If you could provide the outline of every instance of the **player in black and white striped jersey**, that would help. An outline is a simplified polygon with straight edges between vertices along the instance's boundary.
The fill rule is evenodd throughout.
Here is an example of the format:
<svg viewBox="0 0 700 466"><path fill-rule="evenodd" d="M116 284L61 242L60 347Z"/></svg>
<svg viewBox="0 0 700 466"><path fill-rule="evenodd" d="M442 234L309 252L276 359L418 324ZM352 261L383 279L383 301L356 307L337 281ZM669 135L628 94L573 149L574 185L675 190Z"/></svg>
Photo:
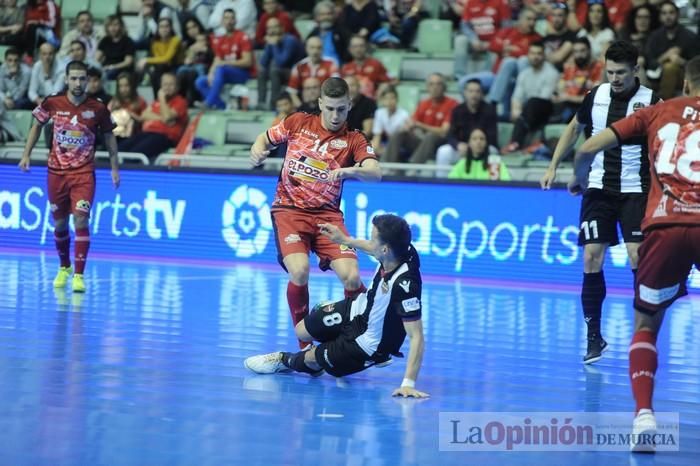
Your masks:
<svg viewBox="0 0 700 466"><path fill-rule="evenodd" d="M606 285L602 269L607 248L619 244L618 223L621 229L633 273L637 267L639 245L643 238L641 227L649 185L649 172L648 151L645 138L635 138L623 142L618 148L598 152L590 165L587 188L583 194L580 216L579 245L583 246L584 270L581 298L584 316L587 326L588 346L583 362L589 364L599 360L607 345L601 334L601 322L602 306L606 293ZM635 111L658 102L659 98L653 91L641 85L637 77L639 52L633 44L617 40L611 44L605 55L605 63L607 82L592 89L559 140L549 167L541 181L542 189L549 189L556 176L556 170L562 157L571 151L581 132L588 138Z"/></svg>

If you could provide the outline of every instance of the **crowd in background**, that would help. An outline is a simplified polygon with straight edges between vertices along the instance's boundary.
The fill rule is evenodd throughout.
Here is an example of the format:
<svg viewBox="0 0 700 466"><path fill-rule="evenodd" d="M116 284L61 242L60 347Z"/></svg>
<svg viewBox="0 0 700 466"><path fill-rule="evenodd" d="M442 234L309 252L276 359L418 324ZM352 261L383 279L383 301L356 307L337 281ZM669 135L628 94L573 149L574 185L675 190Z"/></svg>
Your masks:
<svg viewBox="0 0 700 466"><path fill-rule="evenodd" d="M620 39L633 43L640 51L638 76L641 82L656 89L665 100L681 93L684 62L700 53L696 22L681 21L682 13L689 11L685 1L635 0L569 0L565 2L542 0L395 0L298 1L270 0L137 0L136 11L120 14L124 1L99 25L87 9L65 19L54 0L0 0L0 45L6 45L0 68L0 141L22 140L7 111L33 108L46 96L63 90L65 64L78 59L89 65L88 93L106 102L116 119L120 150L145 153L151 160L176 145L184 133L191 109L226 110L233 103L242 111L250 108L240 97L231 102L227 89L239 90L253 81L257 90L256 109L274 111L278 120L296 110L317 111L321 82L332 75L348 79L353 107L347 124L370 138L383 162L437 163L436 176L469 179L508 179L507 154L536 150L542 146L541 129L550 122L568 123L589 90L605 80L604 57L610 42ZM396 86L402 82L371 54L380 48L416 52L416 37L420 21L434 16L449 21L453 31L454 74L433 73L425 81L427 96L410 112L399 106ZM497 128L500 121L515 124L509 142L500 148ZM302 34L295 25L302 19L314 21L309 31ZM448 88L455 83L462 102L448 95ZM505 155L496 166L488 160L495 154Z"/></svg>

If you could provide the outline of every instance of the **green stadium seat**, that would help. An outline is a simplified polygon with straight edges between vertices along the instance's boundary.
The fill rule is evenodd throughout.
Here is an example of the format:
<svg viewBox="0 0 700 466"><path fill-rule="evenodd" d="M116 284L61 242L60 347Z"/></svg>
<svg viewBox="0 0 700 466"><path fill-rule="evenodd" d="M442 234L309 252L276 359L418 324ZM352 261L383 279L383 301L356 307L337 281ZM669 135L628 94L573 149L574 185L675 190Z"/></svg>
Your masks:
<svg viewBox="0 0 700 466"><path fill-rule="evenodd" d="M76 15L81 11L87 10L90 11L90 0L68 0L61 3L61 16L64 20L68 20L73 21ZM96 4L99 2L105 2L109 0L94 0Z"/></svg>
<svg viewBox="0 0 700 466"><path fill-rule="evenodd" d="M4 62L4 59L6 50L10 48L10 46L6 45L0 45L0 62Z"/></svg>
<svg viewBox="0 0 700 466"><path fill-rule="evenodd" d="M108 16L116 14L119 6L119 0L91 0L90 5L90 10L93 15L94 19L101 22L105 20Z"/></svg>
<svg viewBox="0 0 700 466"><path fill-rule="evenodd" d="M416 44L419 52L433 54L446 54L452 52L452 24L449 20L424 19L419 24L417 35Z"/></svg>
<svg viewBox="0 0 700 466"><path fill-rule="evenodd" d="M196 133L196 137L202 138L211 142L216 146L220 146L226 144L226 132L227 118L226 113L214 111L206 111L202 116L197 127Z"/></svg>
<svg viewBox="0 0 700 466"><path fill-rule="evenodd" d="M398 106L406 110L409 114L413 114L419 101L420 95L424 87L424 83L401 83L396 86L398 97Z"/></svg>
<svg viewBox="0 0 700 466"><path fill-rule="evenodd" d="M401 70L401 66L403 54L402 52L390 50L378 50L373 53L373 57L378 60L384 65L388 72L389 76L395 78L399 78Z"/></svg>
<svg viewBox="0 0 700 466"><path fill-rule="evenodd" d="M295 27L299 33L302 39L305 40L310 32L316 27L314 20L308 19L298 19L294 21Z"/></svg>
<svg viewBox="0 0 700 466"><path fill-rule="evenodd" d="M14 121L15 124L20 133L25 140L32 125L34 120L31 110L12 110L8 112L8 113Z"/></svg>
<svg viewBox="0 0 700 466"><path fill-rule="evenodd" d="M498 143L500 148L505 147L510 141L513 130L514 125L512 123L502 122L498 122Z"/></svg>

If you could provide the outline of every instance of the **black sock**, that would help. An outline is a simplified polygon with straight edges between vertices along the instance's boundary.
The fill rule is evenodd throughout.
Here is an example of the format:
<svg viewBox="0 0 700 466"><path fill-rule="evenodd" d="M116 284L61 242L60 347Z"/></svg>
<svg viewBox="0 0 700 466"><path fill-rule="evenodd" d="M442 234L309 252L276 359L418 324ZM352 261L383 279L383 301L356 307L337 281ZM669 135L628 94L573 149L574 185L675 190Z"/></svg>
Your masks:
<svg viewBox="0 0 700 466"><path fill-rule="evenodd" d="M602 308L602 304L606 294L606 286L603 271L595 273L584 273L581 299L585 321L587 325L588 337L600 337L600 332Z"/></svg>
<svg viewBox="0 0 700 466"><path fill-rule="evenodd" d="M282 361L285 366L297 372L305 373L310 374L315 374L318 370L311 369L305 364L304 359L306 352L304 351L300 351L296 353L292 353L284 352L283 354Z"/></svg>

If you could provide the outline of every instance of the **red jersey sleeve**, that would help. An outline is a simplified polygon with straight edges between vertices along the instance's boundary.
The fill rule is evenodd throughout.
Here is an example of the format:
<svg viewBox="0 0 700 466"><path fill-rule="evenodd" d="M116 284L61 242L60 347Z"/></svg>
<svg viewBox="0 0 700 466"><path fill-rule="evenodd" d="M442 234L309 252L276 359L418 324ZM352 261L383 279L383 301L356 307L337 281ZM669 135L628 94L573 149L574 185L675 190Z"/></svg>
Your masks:
<svg viewBox="0 0 700 466"><path fill-rule="evenodd" d="M377 157L374 152L373 148L365 136L358 132L353 134L353 159L355 163L360 164L364 161L368 159L376 159Z"/></svg>
<svg viewBox="0 0 700 466"><path fill-rule="evenodd" d="M247 34L244 33L239 36L238 43L239 41L240 51L241 53L246 52L251 52L253 49L253 45L250 39Z"/></svg>
<svg viewBox="0 0 700 466"><path fill-rule="evenodd" d="M301 79L298 65L295 65L292 69L289 80L288 85L289 88L299 92L301 87Z"/></svg>
<svg viewBox="0 0 700 466"><path fill-rule="evenodd" d="M97 122L101 132L106 133L111 133L114 128L116 128L116 125L113 119L112 119L110 111L108 110L106 106L102 105L97 115Z"/></svg>
<svg viewBox="0 0 700 466"><path fill-rule="evenodd" d="M271 144L277 146L287 141L293 130L297 125L298 120L302 115L297 113L289 116L277 124L267 130L267 137Z"/></svg>
<svg viewBox="0 0 700 466"><path fill-rule="evenodd" d="M650 107L646 107L635 112L625 118L618 121L612 124L611 128L617 137L618 141L623 141L635 136L640 136L645 134L649 126L654 115L655 108L652 106Z"/></svg>
<svg viewBox="0 0 700 466"><path fill-rule="evenodd" d="M412 117L413 121L422 121L425 113L425 101L421 101L417 106Z"/></svg>
<svg viewBox="0 0 700 466"><path fill-rule="evenodd" d="M33 116L37 119L37 121L43 125L47 123L51 118L52 105L50 99L44 99L32 112Z"/></svg>

